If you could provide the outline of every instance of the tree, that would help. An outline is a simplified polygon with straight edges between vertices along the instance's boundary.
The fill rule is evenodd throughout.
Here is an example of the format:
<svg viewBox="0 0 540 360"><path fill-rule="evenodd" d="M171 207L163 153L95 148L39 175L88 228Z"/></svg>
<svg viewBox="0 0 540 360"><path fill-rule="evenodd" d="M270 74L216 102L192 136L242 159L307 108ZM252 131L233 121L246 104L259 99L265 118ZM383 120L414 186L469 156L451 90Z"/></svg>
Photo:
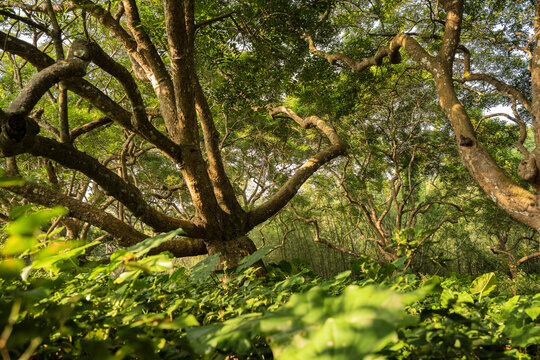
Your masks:
<svg viewBox="0 0 540 360"><path fill-rule="evenodd" d="M510 1L472 2L442 0L435 3L429 1L422 5L411 2L377 2L372 6L365 4L363 11L357 3L343 3L343 7L336 7L335 14L336 18L353 11L357 14L352 19L359 28L372 35L390 39L389 45L380 47L371 61L359 61L341 52L323 51L318 48L314 37L309 34L305 35L312 53L327 60L334 66L342 66L353 71L360 71L369 66L380 65L387 55L393 63L402 62L399 50L403 48L408 60L420 66L431 75L443 110L453 129L461 158L471 175L487 195L503 210L522 223L540 230L540 209L538 201L540 186L538 145L540 141L540 46L538 42L540 5L535 2L516 3ZM502 98L502 103L513 106L513 115L504 115L519 126L520 135L515 147L521 152L523 159L518 168L507 171L504 166L496 162L490 153L493 149L486 148L478 139L473 122L465 107L466 99L459 88L461 84L473 84L469 89L477 92L481 90L476 86L479 82L490 85ZM527 122L530 118L535 146L528 150L524 145L527 134ZM376 20L358 20L362 11ZM517 170L521 183L512 178L512 172ZM487 107L495 105L492 95ZM371 21L371 27L366 29L367 21Z"/></svg>
<svg viewBox="0 0 540 360"><path fill-rule="evenodd" d="M42 5L31 2L3 2L0 14L6 21L0 32L0 46L15 62L9 66L16 73L35 67L23 89L0 112L1 134L0 155L6 158L6 174L20 177L19 159L24 154L44 159L50 185L28 182L6 188L29 201L46 206L61 205L69 210L68 216L102 229L119 239L120 245L129 245L145 239L150 231L161 232L182 228L186 237L168 243L161 247L179 256L221 253L223 260L234 266L241 257L255 251L255 246L245 234L281 210L309 177L323 165L345 152L346 144L320 116L303 117L281 104L267 104L262 108L269 118L292 120L301 127L317 129L327 140L328 145L317 150L316 154L295 169L273 194L263 199L254 207L245 209L240 204L223 162L215 116L197 70L197 36L204 27L223 20L235 25L230 12L207 18L205 7L192 1L169 1L147 4L129 0L102 5L88 0L55 3L48 0ZM156 188L151 179L151 166L138 164L143 158L168 164L179 182L156 187L161 191L187 190L189 199L182 195L165 205L146 200ZM116 133L110 135L117 146L107 159L100 159L99 135L95 135L93 147L81 140L84 133L89 139L112 123ZM62 169L74 170L73 177L84 175L88 180L79 186L77 195L72 186L63 193L61 185L66 175ZM44 95L49 96L58 112L51 120L43 119ZM79 120L75 104L88 106L91 115ZM149 174L148 184L138 182L142 172ZM174 216L171 209L180 207L183 201L187 207ZM116 202L115 215L105 209ZM148 26L156 15L159 20Z"/></svg>

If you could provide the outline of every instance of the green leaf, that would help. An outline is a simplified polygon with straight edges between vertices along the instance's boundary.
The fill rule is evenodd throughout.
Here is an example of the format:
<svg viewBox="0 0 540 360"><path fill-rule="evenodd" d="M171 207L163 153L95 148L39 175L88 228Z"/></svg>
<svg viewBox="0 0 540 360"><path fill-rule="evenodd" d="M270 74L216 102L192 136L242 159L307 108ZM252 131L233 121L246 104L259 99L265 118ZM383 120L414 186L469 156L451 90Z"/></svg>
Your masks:
<svg viewBox="0 0 540 360"><path fill-rule="evenodd" d="M491 272L482 275L478 277L474 280L469 288L469 292L474 295L479 294L480 298L488 294L494 290L497 284L497 279L495 273Z"/></svg>
<svg viewBox="0 0 540 360"><path fill-rule="evenodd" d="M146 257L138 261L138 263L146 265L150 271L155 272L161 272L169 270L173 267L173 263L169 255L165 253L160 253L162 254L155 255L148 257Z"/></svg>
<svg viewBox="0 0 540 360"><path fill-rule="evenodd" d="M125 282L129 282L137 278L141 273L141 271L139 270L135 270L133 271L128 271L123 273L118 276L114 281L115 284L120 284Z"/></svg>
<svg viewBox="0 0 540 360"><path fill-rule="evenodd" d="M238 264L237 271L240 272L246 269L260 260L273 248L272 246L268 246L260 249L259 249L252 254L241 259Z"/></svg>
<svg viewBox="0 0 540 360"><path fill-rule="evenodd" d="M2 255L17 255L33 249L38 243L36 233L42 226L47 224L53 218L67 214L67 210L62 207L54 207L56 208L39 211L21 216L6 226L6 232L10 235L1 251Z"/></svg>
<svg viewBox="0 0 540 360"><path fill-rule="evenodd" d="M175 236L184 235L186 234L183 229L179 228L179 229L162 234L149 238L137 244L132 246L127 249L128 252L133 252L138 258L144 255L154 248L174 238Z"/></svg>
<svg viewBox="0 0 540 360"><path fill-rule="evenodd" d="M234 318L223 323L219 324L190 328L186 330L190 344L197 353L202 355L216 353L216 349L241 355L250 352L251 348L251 341L258 332L258 325L260 318L260 314L256 313L252 313Z"/></svg>
<svg viewBox="0 0 540 360"><path fill-rule="evenodd" d="M179 330L184 329L189 327L198 326L200 325L194 315L190 314L182 314L171 321L163 321L158 324L158 328L168 330Z"/></svg>
<svg viewBox="0 0 540 360"><path fill-rule="evenodd" d="M524 311L530 316L533 321L540 315L540 306L533 306L531 307L525 308Z"/></svg>
<svg viewBox="0 0 540 360"><path fill-rule="evenodd" d="M403 271L408 260L408 257L406 256L402 256L391 263L395 266L395 268L398 270Z"/></svg>
<svg viewBox="0 0 540 360"><path fill-rule="evenodd" d="M209 256L200 262L195 265L190 269L191 273L188 280L195 282L203 282L208 279L210 275L214 270L218 264L221 255L222 254L219 253Z"/></svg>
<svg viewBox="0 0 540 360"><path fill-rule="evenodd" d="M76 242L54 243L43 249L37 254L35 259L32 263L32 268L37 269L42 268L46 270L58 270L54 265L59 262L65 261L79 256L85 253L85 249L98 245L100 241L94 241L94 242L70 249L68 248L72 245L77 243ZM61 245L59 247L55 245Z"/></svg>
<svg viewBox="0 0 540 360"><path fill-rule="evenodd" d="M16 258L8 258L0 261L0 278L11 280L20 276L21 272L25 265L24 261L20 259Z"/></svg>
<svg viewBox="0 0 540 360"><path fill-rule="evenodd" d="M23 186L26 182L25 179L18 177L0 177L0 187Z"/></svg>
<svg viewBox="0 0 540 360"><path fill-rule="evenodd" d="M316 287L303 294L294 294L286 305L271 314L266 315L261 321L261 331L270 337L272 350L276 359L341 359L364 358L375 353L392 341L397 339L397 327L413 324L418 320L405 312L404 306L419 299L423 294L410 294L406 297L389 290L373 286L348 286L343 294L337 297L330 297L322 288Z"/></svg>

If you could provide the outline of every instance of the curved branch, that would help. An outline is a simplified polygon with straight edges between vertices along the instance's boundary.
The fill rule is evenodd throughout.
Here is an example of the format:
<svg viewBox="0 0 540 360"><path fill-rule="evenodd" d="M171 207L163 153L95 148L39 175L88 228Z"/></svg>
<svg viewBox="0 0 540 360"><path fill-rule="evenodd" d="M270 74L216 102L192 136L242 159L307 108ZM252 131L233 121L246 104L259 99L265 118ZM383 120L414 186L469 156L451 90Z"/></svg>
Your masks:
<svg viewBox="0 0 540 360"><path fill-rule="evenodd" d="M76 218L89 223L105 231L118 239L121 246L129 246L138 243L149 236L139 232L110 214L91 205L56 191L50 188L36 184L27 183L20 186L9 186L4 188L11 192L21 196L33 203L39 204L47 207L51 207L60 205L68 209L68 216Z"/></svg>
<svg viewBox="0 0 540 360"><path fill-rule="evenodd" d="M308 41L310 52L317 56L324 58L332 65L336 65L338 61L344 62L354 71L361 71L372 66L380 66L385 57L389 57L391 63L396 64L402 61L399 52L399 47L393 46L396 44L392 44L388 47L379 49L374 56L359 61L355 60L344 54L340 53L328 53L318 50L315 46L311 36L306 34L301 37L309 40Z"/></svg>
<svg viewBox="0 0 540 360"><path fill-rule="evenodd" d="M182 162L182 151L180 147L160 132L148 121L143 99L138 87L135 81L129 71L103 51L97 43L89 44L91 58L94 63L117 79L125 90L127 96L131 103L132 113L132 125L136 130L135 132L139 134L148 141L164 152L174 161L180 165Z"/></svg>
<svg viewBox="0 0 540 360"><path fill-rule="evenodd" d="M270 111L270 115L274 116L281 113L285 114L305 129L315 127L327 137L331 145L325 149L320 151L301 166L278 191L265 202L248 213L248 228L250 229L266 220L275 214L289 202L306 180L318 170L322 166L338 156L342 155L346 153L347 145L337 134L334 129L317 116L313 116L303 119L291 110L283 106L274 108Z"/></svg>
<svg viewBox="0 0 540 360"><path fill-rule="evenodd" d="M3 10L0 9L0 15L2 15L18 21L24 23L41 31L49 35L50 35L49 29L45 25L41 24L38 23L28 18L21 16L20 16L9 11Z"/></svg>
<svg viewBox="0 0 540 360"><path fill-rule="evenodd" d="M64 166L81 172L100 185L108 194L113 196L130 210L139 219L156 230L161 232L182 228L192 237L202 237L202 230L197 228L192 222L173 218L159 212L147 204L138 188L131 184L126 182L116 174L108 169L93 158L83 152L77 150L70 146L42 137L36 136L34 145L28 152L35 156L41 156L52 160Z"/></svg>
<svg viewBox="0 0 540 360"><path fill-rule="evenodd" d="M487 83L493 86L498 90L503 93L507 94L515 98L524 106L527 111L531 112L532 104L530 100L521 92L515 88L497 79L490 75L481 73L477 74L471 74L471 55L469 50L465 46L461 45L457 48L463 55L464 66L463 70L464 74L463 79L464 82L477 81L482 81Z"/></svg>
<svg viewBox="0 0 540 360"><path fill-rule="evenodd" d="M540 252L536 252L536 253L531 254L523 257L518 260L517 265L518 266L522 264L527 261L537 257L540 257Z"/></svg>
<svg viewBox="0 0 540 360"><path fill-rule="evenodd" d="M120 246L127 247L140 242L147 238L148 236L138 231L106 212L94 206L41 185L27 183L21 186L9 186L4 188L13 193L21 196L31 202L45 206L50 207L61 205L69 210L68 216L76 218L95 226L107 232L117 239ZM163 244L155 250L158 251L169 251L175 256L180 257L201 255L207 253L203 240L195 239L181 238L183 239L173 240Z"/></svg>
<svg viewBox="0 0 540 360"><path fill-rule="evenodd" d="M114 37L119 40L130 56L143 70L146 76L150 81L159 100L161 113L168 131L174 141L178 142L178 131L177 116L174 99L174 91L171 80L166 70L159 65L160 59L151 59L158 62L152 63L146 56L140 55L148 51L149 57L153 51L146 49L139 49L137 41L131 36L111 14L100 6L89 0L74 0L73 2L79 7L87 11L109 30Z"/></svg>
<svg viewBox="0 0 540 360"><path fill-rule="evenodd" d="M137 133L148 141L153 144L172 160L178 163L181 158L181 148L146 122L142 128L136 129L131 123L132 114L109 97L92 84L81 78L67 78L64 81L67 88L88 101L102 113L126 129ZM0 31L0 47L7 51L22 57L40 70L55 64L54 60L34 46L24 41L8 35ZM90 46L89 54L93 59L103 55L96 48L96 46ZM112 72L113 65L103 58L99 62L107 69Z"/></svg>
<svg viewBox="0 0 540 360"><path fill-rule="evenodd" d="M10 113L17 113L22 116L26 116L32 111L34 107L44 94L55 84L64 78L75 77L81 77L85 75L88 62L77 58L66 61L61 61L50 66L38 72L19 94L11 103L6 110Z"/></svg>
<svg viewBox="0 0 540 360"><path fill-rule="evenodd" d="M123 0L123 8L126 15L127 23L128 27L134 38L138 46L137 47L138 52L146 59L148 65L157 78L168 79L170 83L170 78L165 66L156 48L144 30L138 12L137 5L135 0ZM180 16L180 14L176 14L175 15Z"/></svg>

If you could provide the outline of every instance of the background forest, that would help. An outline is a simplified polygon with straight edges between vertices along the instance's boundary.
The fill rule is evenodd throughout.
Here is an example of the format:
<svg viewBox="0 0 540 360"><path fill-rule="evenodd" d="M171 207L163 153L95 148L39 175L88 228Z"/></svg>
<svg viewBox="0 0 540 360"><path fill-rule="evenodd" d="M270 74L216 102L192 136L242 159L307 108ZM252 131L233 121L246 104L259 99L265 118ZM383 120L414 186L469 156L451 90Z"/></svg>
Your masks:
<svg viewBox="0 0 540 360"><path fill-rule="evenodd" d="M0 242L0 353L3 358L284 358L459 358L475 357L538 358L540 299L539 189L540 95L539 5L535 1L339 0L291 1L134 1L0 1L0 220L3 226Z"/></svg>

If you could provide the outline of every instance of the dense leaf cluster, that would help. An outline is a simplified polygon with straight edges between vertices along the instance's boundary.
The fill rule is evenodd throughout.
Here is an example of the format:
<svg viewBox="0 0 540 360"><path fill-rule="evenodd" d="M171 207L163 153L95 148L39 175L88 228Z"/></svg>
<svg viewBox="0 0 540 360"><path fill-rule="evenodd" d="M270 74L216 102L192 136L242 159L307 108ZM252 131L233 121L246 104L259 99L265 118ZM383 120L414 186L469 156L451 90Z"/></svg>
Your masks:
<svg viewBox="0 0 540 360"><path fill-rule="evenodd" d="M190 269L175 266L167 253L151 255L150 250L182 232L176 231L154 237L128 249L115 252L107 264L89 262L85 251L96 243L80 245L45 236L35 237L35 231L52 217L62 213L62 209L22 215L7 227L0 268L0 323L1 327L0 350L4 359L35 357L61 359L223 359L227 358L266 359L348 359L375 356L391 358L512 358L529 359L538 357L540 336L540 296L510 295L491 272L474 279L462 276L422 278L404 270L405 258L382 266L365 258L354 261L350 270L328 279L319 278L298 263L285 262L268 266L267 276L257 277L253 265L268 252L270 248L263 248L244 260L236 269L214 272L219 256L209 257ZM27 247L13 247L22 239Z"/></svg>

